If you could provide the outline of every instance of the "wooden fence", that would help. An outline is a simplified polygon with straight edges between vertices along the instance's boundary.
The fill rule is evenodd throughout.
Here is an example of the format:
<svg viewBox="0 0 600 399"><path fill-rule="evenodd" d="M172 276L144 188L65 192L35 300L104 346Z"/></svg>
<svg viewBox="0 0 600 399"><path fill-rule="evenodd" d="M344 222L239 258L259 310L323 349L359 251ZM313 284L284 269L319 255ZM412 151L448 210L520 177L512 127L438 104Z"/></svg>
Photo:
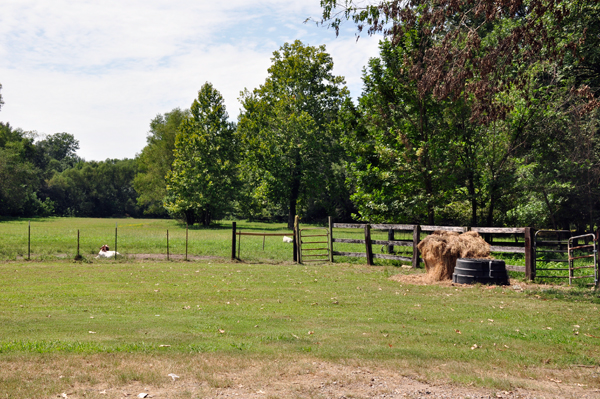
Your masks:
<svg viewBox="0 0 600 399"><path fill-rule="evenodd" d="M328 234L322 236L328 236L327 248L312 248L307 250L323 250L327 249L329 261L333 263L335 256L354 257L365 257L367 265L374 265L374 259L395 260L409 262L414 269L423 262L419 255L418 246L422 236L437 231L448 231L462 233L470 230L479 233L491 244L491 253L504 253L523 254L525 259L525 266L506 265L507 269L513 271L524 272L529 280L535 278L535 268L532 229L528 227L520 228L475 227L471 228L454 226L415 225L399 224L379 224L335 223L329 218ZM249 233L237 231L235 221L232 227L232 249L231 260L239 259L241 235L256 236L276 236L293 235L293 260L302 264L302 237L300 225L297 216L294 231L290 233ZM364 238L349 238L339 237L333 229L357 229L363 232ZM364 251L356 252L335 251L335 243L356 244L364 244ZM371 239L371 230L388 232L388 240ZM394 253L394 247L403 247L410 248L412 252L410 257ZM381 245L387 248L387 253L373 253L373 245ZM394 234L398 232L411 236L411 239L396 239ZM508 236L515 236L512 245L507 245ZM327 255L313 255L326 258L317 261L326 261ZM500 239L499 245L494 245L494 239ZM320 242L318 243L307 242L304 244L325 244Z"/></svg>
<svg viewBox="0 0 600 399"><path fill-rule="evenodd" d="M419 255L418 246L423 234L431 233L438 230L462 233L469 231L467 227L447 226L388 224L358 224L332 223L330 217L329 224L330 250L330 261L334 261L334 256L365 257L368 265L374 265L374 259L384 259L410 262L413 268L417 268L422 261ZM524 272L530 280L535 274L533 258L532 228L506 228L472 227L470 231L474 231L486 237L488 241L493 242L494 237L500 236L504 239L503 244L505 244L507 235L514 235L514 245L491 245L491 252L524 254L525 266L506 265L508 270ZM360 229L364 231L364 239L348 238L338 238L333 229ZM344 252L335 250L335 243L364 244L365 252ZM408 247L412 249L412 257L393 254L393 246ZM388 231L388 240L372 240L371 235L371 230L381 230ZM412 240L398 240L394 239L395 232L412 233ZM373 245L382 245L388 247L388 254L374 253L372 249Z"/></svg>
<svg viewBox="0 0 600 399"><path fill-rule="evenodd" d="M533 280L535 273L533 235L533 229L529 227L521 228L501 228L479 227L472 227L471 230L477 232L482 235L487 236L487 240L491 245L491 252L504 253L511 253L524 254L525 262L525 266L506 265L507 270L525 272L528 279ZM506 237L506 235L512 235L516 238L514 245L494 245L494 239L496 235L500 235ZM518 239L521 234L523 237L523 244Z"/></svg>
<svg viewBox="0 0 600 399"><path fill-rule="evenodd" d="M329 225L330 246L331 262L335 256L366 257L367 265L374 265L373 259L383 259L404 261L411 262L413 267L417 267L419 262L418 255L418 250L415 250L418 244L420 235L420 226L416 225L390 224L355 224L333 223L330 218ZM364 239L338 238L334 238L334 228L343 229L362 229L364 232ZM365 252L345 252L335 251L334 247L334 243L344 243L361 244L365 245ZM393 254L393 246L411 247L413 250L411 258L404 256ZM388 240L371 240L371 230L381 230L388 231ZM394 239L395 232L403 232L412 232L412 240L398 240ZM373 253L372 244L388 246L388 254Z"/></svg>

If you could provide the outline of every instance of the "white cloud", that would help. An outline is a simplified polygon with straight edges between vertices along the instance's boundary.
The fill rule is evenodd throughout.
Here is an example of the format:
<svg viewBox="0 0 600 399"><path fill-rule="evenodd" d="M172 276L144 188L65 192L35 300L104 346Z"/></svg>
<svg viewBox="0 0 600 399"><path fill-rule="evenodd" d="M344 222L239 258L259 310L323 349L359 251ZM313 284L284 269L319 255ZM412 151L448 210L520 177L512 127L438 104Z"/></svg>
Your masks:
<svg viewBox="0 0 600 399"><path fill-rule="evenodd" d="M377 54L377 39L361 38L357 44L352 34L336 39L333 31L303 21L308 17L319 18L320 9L318 1L248 0L230 0L226 2L139 0L121 1L9 0L3 4L0 18L0 82L5 103L0 114L0 119L22 128L48 134L65 131L74 134L81 144L80 155L89 160L132 157L143 148L150 120L157 114L167 112L176 107L188 108L203 83L209 80L224 96L230 116L235 120L239 111L238 97L241 90L254 88L265 81L272 53L286 41L298 39L313 46L325 43L335 62L335 73L345 76L353 96L359 96L361 71L368 58Z"/></svg>

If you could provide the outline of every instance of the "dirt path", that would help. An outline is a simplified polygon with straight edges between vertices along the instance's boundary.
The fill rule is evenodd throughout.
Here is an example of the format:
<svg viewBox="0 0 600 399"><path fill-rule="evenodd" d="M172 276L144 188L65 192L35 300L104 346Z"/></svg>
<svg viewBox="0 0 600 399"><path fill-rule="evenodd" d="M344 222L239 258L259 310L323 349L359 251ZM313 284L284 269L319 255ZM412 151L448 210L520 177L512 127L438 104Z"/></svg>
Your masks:
<svg viewBox="0 0 600 399"><path fill-rule="evenodd" d="M350 360L339 363L305 357L295 358L291 357L270 359L211 354L169 356L112 354L97 354L85 356L54 356L43 358L23 358L0 361L5 381L21 380L22 387L12 391L11 398L29 398L33 397L82 399L153 398L159 399L240 398L263 399L286 398L333 398L337 399L364 398L473 398L541 399L562 398L585 399L600 398L600 391L576 384L566 384L559 381L539 380L514 381L516 386L526 387L507 390L451 384L448 379L429 383L413 372L396 366L359 363ZM29 393L27 387L44 385L43 395ZM490 376L501 380L501 376ZM15 391L24 395L14 395Z"/></svg>
<svg viewBox="0 0 600 399"><path fill-rule="evenodd" d="M142 260L154 260L167 261L167 254L151 254L147 253L145 254L125 254L122 255L129 259ZM227 260L225 258L217 256L203 256L188 254L188 260L208 260L213 259L223 261ZM172 254L168 256L170 260L178 260L180 261L185 259L185 254ZM73 255L66 254L56 254L51 256L59 259L67 259ZM20 261L27 259L27 256L17 256L15 260ZM35 254L31 254L31 258L34 259L38 258L43 255ZM84 255L89 259L94 259L96 255Z"/></svg>
<svg viewBox="0 0 600 399"><path fill-rule="evenodd" d="M290 365L288 370L285 366L278 373L269 375L264 374L264 365L256 365L252 368L231 373L214 373L204 380L192 378L189 371L182 370L181 374L170 373L174 377L164 376L169 380L160 385L148 386L136 383L110 388L97 387L93 390L85 389L85 398L92 397L94 393L107 398L140 397L146 394L148 398L245 398L259 399L272 398L418 398L438 399L445 398L509 398L513 399L554 398L600 398L600 391L588 391L576 386L562 386L558 383L550 382L535 382L539 389L515 389L508 391L493 389L482 389L449 384L435 384L424 382L418 379L404 376L392 370L346 366L322 362L312 362L299 369ZM84 398L67 393L68 398Z"/></svg>

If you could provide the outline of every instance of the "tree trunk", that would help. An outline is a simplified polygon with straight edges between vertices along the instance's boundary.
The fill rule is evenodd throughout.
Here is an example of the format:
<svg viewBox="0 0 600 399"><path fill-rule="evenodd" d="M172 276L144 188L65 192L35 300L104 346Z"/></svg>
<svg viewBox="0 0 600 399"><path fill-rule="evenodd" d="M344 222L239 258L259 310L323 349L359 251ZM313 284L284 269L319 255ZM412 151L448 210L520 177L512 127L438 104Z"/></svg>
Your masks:
<svg viewBox="0 0 600 399"><path fill-rule="evenodd" d="M202 221L204 226L208 226L211 224L212 220L210 211L204 211L202 214Z"/></svg>
<svg viewBox="0 0 600 399"><path fill-rule="evenodd" d="M293 170L291 171L290 188L289 204L288 213L288 229L293 229L294 227L295 217L297 213L297 203L299 196L301 183L300 174L301 162L299 152L295 156L295 164Z"/></svg>
<svg viewBox="0 0 600 399"><path fill-rule="evenodd" d="M428 225L435 225L435 209L433 201L434 196L433 183L431 178L427 172L426 172L424 177L425 181L425 189L427 200L427 209Z"/></svg>
<svg viewBox="0 0 600 399"><path fill-rule="evenodd" d="M430 225L434 225L435 223L435 210L433 205L430 201L427 206L428 218L428 222Z"/></svg>
<svg viewBox="0 0 600 399"><path fill-rule="evenodd" d="M471 216L471 226L476 228L477 224L477 214L478 204L476 195L475 184L475 178L472 169L468 174L468 191L471 198L472 215Z"/></svg>
<svg viewBox="0 0 600 399"><path fill-rule="evenodd" d="M548 212L552 222L553 228L555 231L557 228L557 224L554 215L554 211L553 213L552 208L548 198L547 194L545 190L542 190L542 192L546 206L547 206Z"/></svg>
<svg viewBox="0 0 600 399"><path fill-rule="evenodd" d="M296 175L292 181L289 200L288 226L288 229L293 229L294 225L295 217L297 213L297 201L299 196L300 188L300 181L298 177L296 172L293 173Z"/></svg>
<svg viewBox="0 0 600 399"><path fill-rule="evenodd" d="M291 198L290 199L288 218L287 228L291 230L293 230L294 226L294 221L296 213L296 200Z"/></svg>
<svg viewBox="0 0 600 399"><path fill-rule="evenodd" d="M183 215L186 223L188 226L192 226L195 222L195 213L193 210L187 209L189 210L184 211Z"/></svg>
<svg viewBox="0 0 600 399"><path fill-rule="evenodd" d="M488 210L487 221L487 226L491 227L495 226L493 224L493 215L496 199L495 185L492 183L490 190L490 202Z"/></svg>

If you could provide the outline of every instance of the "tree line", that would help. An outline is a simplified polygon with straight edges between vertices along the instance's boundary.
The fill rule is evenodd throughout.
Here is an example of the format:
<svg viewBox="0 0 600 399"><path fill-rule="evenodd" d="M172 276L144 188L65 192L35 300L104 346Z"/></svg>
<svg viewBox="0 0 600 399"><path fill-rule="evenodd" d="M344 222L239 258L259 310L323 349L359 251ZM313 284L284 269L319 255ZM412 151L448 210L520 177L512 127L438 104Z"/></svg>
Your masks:
<svg viewBox="0 0 600 399"><path fill-rule="evenodd" d="M145 147L135 159L88 162L77 157L78 142L65 132L35 140L32 134L0 123L0 215L150 216L179 218L187 223L208 225L225 217L286 221L290 227L296 214L308 221L320 221L331 215L338 220L478 226L526 226L584 231L600 226L600 148L598 141L600 106L600 4L594 0L571 2L552 0L479 2L472 0L385 1L380 3L322 0L323 24L338 29L346 19L357 25L358 34L383 32L378 56L370 60L363 70L363 90L356 103L351 99L343 77L333 74L333 61L324 46L310 46L298 41L287 43L274 52L265 82L256 89L241 92L241 114L232 123L220 93L209 81L202 86L189 109L177 108L153 118Z"/></svg>

